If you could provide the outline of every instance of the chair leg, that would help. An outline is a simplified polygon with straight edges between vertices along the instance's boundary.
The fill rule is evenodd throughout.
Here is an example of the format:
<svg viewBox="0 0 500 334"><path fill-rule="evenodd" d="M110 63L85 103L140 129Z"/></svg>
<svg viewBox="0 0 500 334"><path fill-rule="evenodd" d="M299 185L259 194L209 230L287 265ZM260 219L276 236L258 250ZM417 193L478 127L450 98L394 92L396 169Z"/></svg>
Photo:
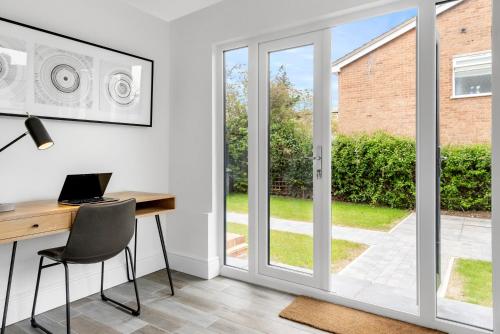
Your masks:
<svg viewBox="0 0 500 334"><path fill-rule="evenodd" d="M135 224L134 243L134 255L133 268L136 273L137 252L137 219L135 219ZM130 283L131 282L133 281L129 273L129 262L127 252L125 252L126 262L127 275L127 279ZM132 265L132 259L131 262L131 267Z"/></svg>
<svg viewBox="0 0 500 334"><path fill-rule="evenodd" d="M174 295L174 288L170 269L167 255L165 243L159 215L155 215L157 226L163 253L165 263L168 277L172 296Z"/></svg>
<svg viewBox="0 0 500 334"><path fill-rule="evenodd" d="M131 277L129 271L129 262L127 253L125 251L126 266L126 270L127 278L128 282L131 282Z"/></svg>
<svg viewBox="0 0 500 334"><path fill-rule="evenodd" d="M106 298L103 292L104 288L103 289L104 283L103 285L104 279L104 260L101 264L101 284L100 291L101 299L104 300Z"/></svg>
<svg viewBox="0 0 500 334"><path fill-rule="evenodd" d="M66 320L67 334L71 334L70 317L70 304L69 285L69 271L68 266L66 262L63 262L64 267L65 271L65 276L66 296Z"/></svg>
<svg viewBox="0 0 500 334"><path fill-rule="evenodd" d="M134 309L127 306L106 296L104 293L104 262L102 262L101 271L101 298L103 301L112 303L129 312L135 316L140 316L140 303L138 290L136 282L135 270L131 265L132 277L132 281L134 285L135 292L137 305L137 309ZM125 251L130 260L130 263L132 263L132 258L130 248L126 247Z"/></svg>
<svg viewBox="0 0 500 334"><path fill-rule="evenodd" d="M48 334L52 334L52 332L47 329L36 322L35 316L37 297L38 299L38 294L42 269L58 265L61 263L52 263L44 266L43 261L44 257L41 255L39 266L36 284L33 304L30 322L32 327L37 328ZM70 327L69 298L69 288L68 271L67 264L63 263L65 267L66 296L66 305L67 327L67 334L71 333Z"/></svg>
<svg viewBox="0 0 500 334"><path fill-rule="evenodd" d="M141 314L140 313L140 301L138 289L137 285L136 274L135 267L136 269L135 263L134 263L134 267L132 270L133 281L136 298L137 308L137 315ZM132 261L132 256L129 248L127 246L126 251L127 252L128 252L130 259L131 263ZM135 261L135 255L134 257L134 261Z"/></svg>

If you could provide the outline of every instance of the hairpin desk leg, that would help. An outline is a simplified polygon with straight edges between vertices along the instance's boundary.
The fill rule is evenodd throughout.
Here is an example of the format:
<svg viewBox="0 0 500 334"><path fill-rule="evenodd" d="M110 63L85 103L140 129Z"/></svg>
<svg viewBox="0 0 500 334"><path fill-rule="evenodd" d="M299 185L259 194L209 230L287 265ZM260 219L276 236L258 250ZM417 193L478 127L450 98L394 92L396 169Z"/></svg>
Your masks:
<svg viewBox="0 0 500 334"><path fill-rule="evenodd" d="M174 288L170 270L167 254L164 239L163 233L162 229L159 215L155 215L158 230L161 244L164 258L168 277L170 285L171 293L172 297L174 294Z"/></svg>
<svg viewBox="0 0 500 334"><path fill-rule="evenodd" d="M8 278L6 294L4 307L3 314L2 325L0 333L3 334L5 333L5 329L7 316L9 300L10 294L11 284L14 266L16 251L17 245L17 241L14 241L13 243L11 257L9 274Z"/></svg>

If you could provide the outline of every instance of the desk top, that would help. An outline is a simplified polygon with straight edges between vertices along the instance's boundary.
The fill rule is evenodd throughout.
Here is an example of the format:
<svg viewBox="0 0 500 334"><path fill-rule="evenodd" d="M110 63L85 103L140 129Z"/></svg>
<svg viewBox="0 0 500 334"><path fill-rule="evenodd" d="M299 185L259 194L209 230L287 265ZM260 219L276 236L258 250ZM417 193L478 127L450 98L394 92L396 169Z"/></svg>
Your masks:
<svg viewBox="0 0 500 334"><path fill-rule="evenodd" d="M6 242L38 237L39 236L67 231L70 227L78 210L78 206L61 205L55 200L42 200L17 203L15 211L12 211L0 213L0 244ZM130 191L109 193L105 196L123 200L131 198L136 198L136 217L140 218L168 212L175 210L175 196L170 194L153 193Z"/></svg>
<svg viewBox="0 0 500 334"><path fill-rule="evenodd" d="M44 215L56 214L68 212L75 212L78 210L78 206L72 206L59 204L56 200L41 200L37 201L20 202L16 204L16 210L7 212L0 213L0 222ZM140 208L140 203L150 202L154 202L169 199L173 200L171 207L166 206L164 211L170 211L175 209L175 195L156 193L152 193L132 191L123 191L125 192L107 193L105 197L117 198L120 200L135 198ZM139 207L137 211L142 211Z"/></svg>

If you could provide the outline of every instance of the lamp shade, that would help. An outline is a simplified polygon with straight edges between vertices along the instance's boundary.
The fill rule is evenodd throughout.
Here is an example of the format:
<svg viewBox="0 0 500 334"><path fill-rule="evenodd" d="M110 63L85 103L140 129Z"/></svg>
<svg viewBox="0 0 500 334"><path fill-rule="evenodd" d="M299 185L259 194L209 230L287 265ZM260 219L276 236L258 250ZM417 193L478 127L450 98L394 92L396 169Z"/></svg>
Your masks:
<svg viewBox="0 0 500 334"><path fill-rule="evenodd" d="M36 145L38 149L42 150L50 148L54 143L51 138L45 127L40 119L36 117L30 116L25 120L25 125L29 133Z"/></svg>

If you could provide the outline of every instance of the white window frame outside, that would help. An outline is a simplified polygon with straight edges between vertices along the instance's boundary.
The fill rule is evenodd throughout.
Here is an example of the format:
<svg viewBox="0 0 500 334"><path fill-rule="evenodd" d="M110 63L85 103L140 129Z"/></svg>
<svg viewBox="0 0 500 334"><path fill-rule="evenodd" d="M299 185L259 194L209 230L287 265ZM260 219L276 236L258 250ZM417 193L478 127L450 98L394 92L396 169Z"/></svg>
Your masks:
<svg viewBox="0 0 500 334"><path fill-rule="evenodd" d="M443 2L436 0L382 0L339 12L310 23L263 35L243 38L235 42L222 42L213 44L213 148L215 158L213 164L214 187L213 191L215 218L218 230L218 255L222 260L225 249L222 234L224 230L224 180L223 67L222 56L224 51L241 47L248 47L248 115L249 148L248 152L249 250L249 266L247 270L226 266L221 261L220 274L227 277L299 295L305 295L388 317L457 334L500 333L500 205L492 205L493 314L494 330L490 331L443 319L437 318L436 265L436 187L436 91L436 3ZM412 7L418 8L417 31L417 161L416 171L417 253L417 296L420 314L411 314L345 298L327 291L262 275L258 270L258 235L257 231L259 206L258 149L259 142L258 69L259 44L264 42L328 28L368 17L406 9ZM500 131L492 131L492 204L500 195ZM491 0L493 8L492 54L500 54L500 1ZM492 94L492 129L500 129L500 94ZM500 57L492 57L492 90L500 86Z"/></svg>
<svg viewBox="0 0 500 334"><path fill-rule="evenodd" d="M491 50L487 50L485 51L477 52L465 54L457 55L454 56L452 62L452 94L451 98L456 99L465 98L469 98L486 96L490 96L493 94L490 92L486 93L468 94L456 94L456 86L455 82L457 69L468 66L458 66L457 63L458 61L467 60L472 60L489 54L490 58L490 62L480 63L483 65L489 64L491 68L492 63Z"/></svg>

